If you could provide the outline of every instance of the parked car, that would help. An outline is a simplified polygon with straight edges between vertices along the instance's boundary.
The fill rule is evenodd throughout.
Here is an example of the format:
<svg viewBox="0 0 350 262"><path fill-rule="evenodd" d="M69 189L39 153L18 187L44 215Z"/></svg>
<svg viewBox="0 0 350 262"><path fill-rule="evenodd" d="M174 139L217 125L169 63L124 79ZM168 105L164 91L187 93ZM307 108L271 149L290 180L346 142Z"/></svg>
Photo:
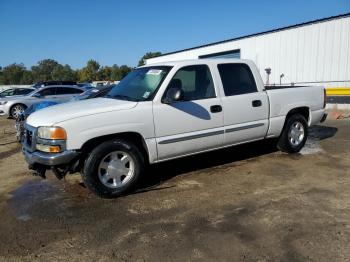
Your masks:
<svg viewBox="0 0 350 262"><path fill-rule="evenodd" d="M46 100L46 101L39 102L31 105L26 110L22 112L16 120L15 129L16 127L16 137L18 142L21 142L23 138L24 132L24 124L29 115L39 110L55 105L62 103L63 102ZM109 86L105 86L101 88L95 88L87 90L77 96L72 98L69 102L70 102L101 97L105 96L115 85L111 85Z"/></svg>
<svg viewBox="0 0 350 262"><path fill-rule="evenodd" d="M52 86L65 85L74 86L72 85L77 85L77 82L73 81L41 81L43 82L38 82L32 85L34 86L31 87L35 88L39 88L47 86Z"/></svg>
<svg viewBox="0 0 350 262"><path fill-rule="evenodd" d="M110 86L105 86L97 87L89 89L77 96L71 99L73 100L70 101L76 101L88 99L100 97L102 97L108 94L108 93L112 88L116 86L117 85L108 85Z"/></svg>
<svg viewBox="0 0 350 262"><path fill-rule="evenodd" d="M10 88L5 90L4 90L0 92L0 98L16 96L26 95L34 91L36 89L32 88Z"/></svg>
<svg viewBox="0 0 350 262"><path fill-rule="evenodd" d="M24 134L24 125L25 121L29 115L39 110L55 105L59 104L61 102L53 101L43 101L41 102L35 103L31 105L25 110L19 114L19 115L16 119L16 125L15 123L16 133L16 138L18 142L21 142L23 140Z"/></svg>
<svg viewBox="0 0 350 262"><path fill-rule="evenodd" d="M77 86L48 86L37 89L27 95L23 96L12 97L4 98L0 99L0 116L8 116L16 119L19 115L22 112L31 105L38 102L45 100L59 101L62 102L69 101L73 97L85 91L85 89Z"/></svg>
<svg viewBox="0 0 350 262"><path fill-rule="evenodd" d="M36 175L44 177L47 169L52 169L58 178L62 178L68 173L81 172L86 187L96 194L103 197L116 197L132 189L145 171L145 165L253 141L270 138L278 138L277 147L284 152L293 153L299 152L306 142L309 126L316 124L325 119L325 88L313 86L269 89L265 87L257 68L252 61L235 59L200 59L156 64L139 67L127 75L106 97L59 105L39 111L29 116L25 125L26 135L23 145L23 152L30 169L34 170Z"/></svg>

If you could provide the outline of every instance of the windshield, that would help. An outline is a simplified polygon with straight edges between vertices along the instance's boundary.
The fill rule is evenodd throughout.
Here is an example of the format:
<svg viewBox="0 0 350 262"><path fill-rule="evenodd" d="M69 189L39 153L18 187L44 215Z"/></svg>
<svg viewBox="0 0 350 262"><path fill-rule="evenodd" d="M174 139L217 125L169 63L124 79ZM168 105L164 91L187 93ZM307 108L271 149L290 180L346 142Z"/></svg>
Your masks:
<svg viewBox="0 0 350 262"><path fill-rule="evenodd" d="M158 88L167 75L171 68L170 66L152 66L150 67L145 67L136 69L130 73L116 86L108 93L106 97L111 98L124 100L137 101L144 101L149 100L153 98Z"/></svg>

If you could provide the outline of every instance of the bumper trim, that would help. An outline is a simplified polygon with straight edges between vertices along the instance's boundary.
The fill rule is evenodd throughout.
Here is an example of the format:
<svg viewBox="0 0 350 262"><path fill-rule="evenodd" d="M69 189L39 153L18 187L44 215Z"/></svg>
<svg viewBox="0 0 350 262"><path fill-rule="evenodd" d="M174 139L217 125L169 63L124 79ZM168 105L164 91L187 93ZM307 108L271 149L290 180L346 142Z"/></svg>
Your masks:
<svg viewBox="0 0 350 262"><path fill-rule="evenodd" d="M47 166L54 166L64 164L69 164L75 157L79 155L77 152L68 150L60 153L46 153L37 151L33 152L31 152L27 151L23 146L22 151L25 157L26 162L30 165L37 164L39 164Z"/></svg>

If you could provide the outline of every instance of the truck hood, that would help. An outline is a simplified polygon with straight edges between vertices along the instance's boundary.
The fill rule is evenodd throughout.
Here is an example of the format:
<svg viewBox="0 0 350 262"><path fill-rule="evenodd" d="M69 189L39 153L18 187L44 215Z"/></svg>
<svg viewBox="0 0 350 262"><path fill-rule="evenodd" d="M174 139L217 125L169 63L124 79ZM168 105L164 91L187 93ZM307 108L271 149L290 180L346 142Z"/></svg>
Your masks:
<svg viewBox="0 0 350 262"><path fill-rule="evenodd" d="M51 126L61 122L85 116L115 111L130 109L136 106L137 102L121 100L106 98L96 98L92 99L70 102L66 103L52 106L33 113L28 118L26 122L30 125L35 127L42 126Z"/></svg>

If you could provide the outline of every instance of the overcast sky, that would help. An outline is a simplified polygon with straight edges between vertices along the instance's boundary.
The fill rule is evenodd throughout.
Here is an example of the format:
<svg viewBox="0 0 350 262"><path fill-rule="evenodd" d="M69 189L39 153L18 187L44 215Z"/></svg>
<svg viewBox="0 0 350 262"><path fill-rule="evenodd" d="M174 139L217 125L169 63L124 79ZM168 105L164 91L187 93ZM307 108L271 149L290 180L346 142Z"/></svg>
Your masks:
<svg viewBox="0 0 350 262"><path fill-rule="evenodd" d="M142 55L149 51L155 51L168 52L272 29L350 12L350 0L331 0L251 1L190 0L162 1L157 0L149 1L135 0L131 1L95 0L61 0L57 1L41 0L0 0L0 65L5 66L12 63L23 63L28 67L45 58L52 58L63 64L68 64L75 68L83 67L88 59L96 59L101 65L124 64L135 66Z"/></svg>

